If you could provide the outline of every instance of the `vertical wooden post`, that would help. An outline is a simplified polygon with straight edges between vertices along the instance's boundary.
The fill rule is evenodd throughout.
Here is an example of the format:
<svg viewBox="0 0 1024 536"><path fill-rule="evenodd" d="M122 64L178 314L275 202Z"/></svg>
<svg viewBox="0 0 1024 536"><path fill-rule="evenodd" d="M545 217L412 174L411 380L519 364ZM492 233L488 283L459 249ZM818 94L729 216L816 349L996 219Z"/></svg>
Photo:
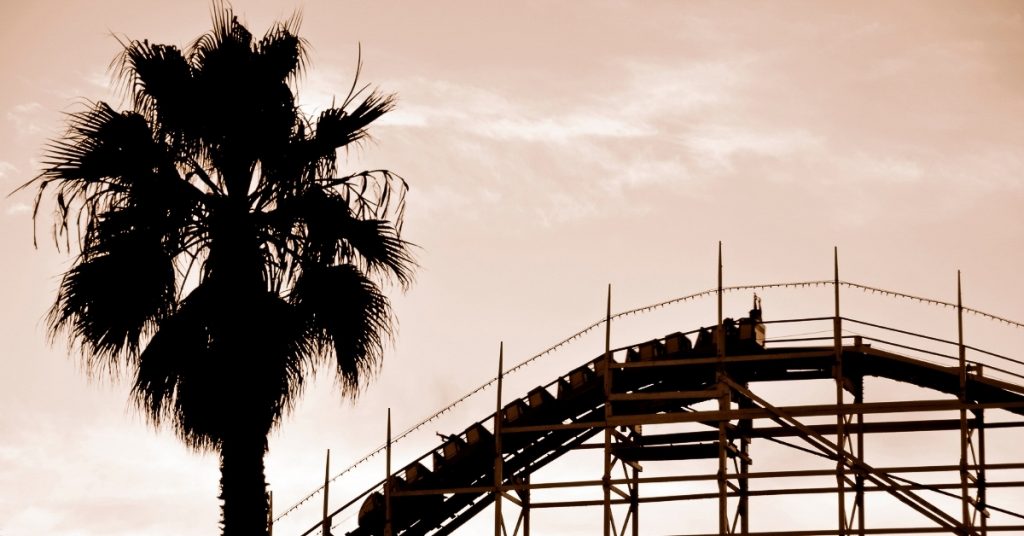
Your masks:
<svg viewBox="0 0 1024 536"><path fill-rule="evenodd" d="M522 509L524 536L530 536L530 519L531 507L530 502L531 498L530 481L530 475L528 472L524 478L525 488L519 496L523 504Z"/></svg>
<svg viewBox="0 0 1024 536"><path fill-rule="evenodd" d="M392 486L391 469L392 447L391 414L390 407L387 411L386 462L386 474L384 486L385 508L385 515L384 536L393 536L392 521L392 502L391 498Z"/></svg>
<svg viewBox="0 0 1024 536"><path fill-rule="evenodd" d="M977 458L978 468L977 472L978 500L976 507L979 514L980 534L983 536L987 536L987 521L989 514L987 510L986 450L985 437L985 411L983 408L975 411L976 427L978 435L978 451ZM979 375L982 373L979 365Z"/></svg>
<svg viewBox="0 0 1024 536"><path fill-rule="evenodd" d="M717 330L716 345L718 352L719 362L721 368L721 361L725 354L725 336L723 326L723 276L722 253L722 242L719 240L718 247L717 286Z"/></svg>
<svg viewBox="0 0 1024 536"><path fill-rule="evenodd" d="M751 435L753 427L753 419L743 419L738 422L738 429L741 434L740 463L740 479L738 483L740 498L740 502L738 506L738 511L740 518L740 534L749 534L749 477L750 455ZM738 400L738 404L741 409L756 407L749 397L741 396ZM750 388L745 382L744 387Z"/></svg>
<svg viewBox="0 0 1024 536"><path fill-rule="evenodd" d="M493 424L495 445L494 486L495 515L494 524L494 536L501 536L503 525L502 504L503 500L501 487L503 483L502 426L502 398L503 376L503 340L499 347L499 358L497 382L496 410Z"/></svg>
<svg viewBox="0 0 1024 536"><path fill-rule="evenodd" d="M857 532L858 536L864 536L866 532L865 491L865 478L863 470L858 470L855 479L855 507L857 511ZM858 411L856 418L857 424L856 452L859 459L864 461L865 455L864 412ZM859 406L864 403L863 393L864 395L863 375L858 374L855 384L854 403Z"/></svg>
<svg viewBox="0 0 1024 536"><path fill-rule="evenodd" d="M719 240L718 247L717 280L717 323L716 334L717 364L716 377L719 394L719 411L726 411L731 409L731 390L724 381L726 376L724 361L726 350L726 339L723 323L723 277L722 244ZM719 513L719 534L725 534L729 533L728 487L727 474L728 468L727 457L728 437L727 432L728 420L719 420L718 427L718 456L719 460L717 478L719 495L718 499Z"/></svg>
<svg viewBox="0 0 1024 536"><path fill-rule="evenodd" d="M717 474L719 497L719 534L724 535L730 532L728 504L728 486L727 473L728 469L727 456L728 439L727 430L728 420L719 420L718 441L718 470ZM725 386L724 382L719 382L719 411L726 411L731 409L731 389Z"/></svg>
<svg viewBox="0 0 1024 536"><path fill-rule="evenodd" d="M327 449L325 462L324 493L322 511L322 532L323 536L329 536L330 532L329 503L330 468L330 449Z"/></svg>
<svg viewBox="0 0 1024 536"><path fill-rule="evenodd" d="M612 413L610 398L612 386L611 363L612 359L610 345L611 311L611 285L609 284L607 289L605 348L603 382L605 423L604 438L604 473L602 478L603 494L603 536L610 536L612 528L611 493L611 476L612 468L611 451L612 429L609 424Z"/></svg>
<svg viewBox="0 0 1024 536"><path fill-rule="evenodd" d="M273 492L269 490L268 495L268 509L267 528L267 532L268 536L273 536L273 527L274 523L273 516Z"/></svg>
<svg viewBox="0 0 1024 536"><path fill-rule="evenodd" d="M838 258L838 248L834 246L834 308L833 327L834 361L833 370L836 392L836 416L838 455L836 468L838 509L838 528L840 536L845 536L848 532L848 524L845 495L846 485L846 474L848 437L845 430L846 416L843 411L844 399L844 377L842 339L842 329L840 307L840 292Z"/></svg>
<svg viewBox="0 0 1024 536"><path fill-rule="evenodd" d="M967 531L971 525L968 466L968 449L970 438L970 432L967 419L967 410L961 406L960 413L960 469L962 516L963 529ZM958 269L957 276L957 312L958 346L959 386L958 398L961 404L967 404L967 374L966 353L963 330L963 313L961 275Z"/></svg>
<svg viewBox="0 0 1024 536"><path fill-rule="evenodd" d="M639 470L635 464L632 468L632 486L630 492L630 505L632 524L632 536L639 536Z"/></svg>

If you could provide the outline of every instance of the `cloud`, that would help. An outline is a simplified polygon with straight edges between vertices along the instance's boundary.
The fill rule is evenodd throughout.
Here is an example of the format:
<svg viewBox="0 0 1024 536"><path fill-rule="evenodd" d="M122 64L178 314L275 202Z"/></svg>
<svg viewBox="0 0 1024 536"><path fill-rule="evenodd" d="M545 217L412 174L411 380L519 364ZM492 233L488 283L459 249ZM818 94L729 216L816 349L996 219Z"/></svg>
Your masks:
<svg viewBox="0 0 1024 536"><path fill-rule="evenodd" d="M76 77L67 84L49 86L40 88L43 93L57 98L61 104L82 99L97 100L109 99L116 109L119 98L127 96L122 92L127 87L119 83L114 73L101 68L86 71L75 70ZM124 106L125 102L121 100L120 105Z"/></svg>
<svg viewBox="0 0 1024 536"><path fill-rule="evenodd" d="M597 204L583 197L564 192L555 192L548 195L547 204L558 209L553 210L547 206L535 207L535 214L544 227L551 227L566 223L593 218L600 214Z"/></svg>
<svg viewBox="0 0 1024 536"><path fill-rule="evenodd" d="M531 142L566 143L585 137L630 138L655 135L654 129L645 125L631 124L613 116L598 114L576 113L559 117L530 117L502 118L492 122L483 122L474 129L478 134L502 140L518 139Z"/></svg>
<svg viewBox="0 0 1024 536"><path fill-rule="evenodd" d="M844 159L846 165L851 171L850 176L859 181L877 181L898 184L909 184L919 182L925 174L924 164L907 157L863 153L859 153Z"/></svg>
<svg viewBox="0 0 1024 536"><path fill-rule="evenodd" d="M379 126L400 127L423 127L428 126L428 119L424 114L409 110L399 106L399 107L380 118L375 124Z"/></svg>
<svg viewBox="0 0 1024 536"><path fill-rule="evenodd" d="M822 146L822 139L811 132L801 129L779 129L767 130L751 125L728 125L706 124L682 136L680 141L692 150L695 157L707 167L732 170L734 166L734 159L739 156L750 155L761 156L781 159L795 154L821 150Z"/></svg>
<svg viewBox="0 0 1024 536"><path fill-rule="evenodd" d="M5 209L5 214L9 216L18 216L30 213L32 209L28 203L20 202L16 202L10 206Z"/></svg>
<svg viewBox="0 0 1024 536"><path fill-rule="evenodd" d="M504 141L522 141L532 143L570 143L586 138L632 138L656 135L656 129L641 121L637 121L622 110L584 99L579 103L566 106L555 106L541 99L513 99L501 93L465 84L417 79L404 82L407 88L399 91L402 95L409 95L408 100L419 103L415 105L402 105L387 119L382 118L381 126L422 127L453 129L465 135Z"/></svg>
<svg viewBox="0 0 1024 536"><path fill-rule="evenodd" d="M18 172L18 168L9 162L5 161L0 161L0 180L5 179L14 174Z"/></svg>
<svg viewBox="0 0 1024 536"><path fill-rule="evenodd" d="M677 62L667 61L660 63L633 61L624 62L619 68L625 75L623 87L608 97L610 101L618 102L623 113L629 116L653 119L669 116L690 115L731 106L740 96L740 91L748 80L747 67L755 61L750 57L736 59L695 61L681 65Z"/></svg>
<svg viewBox="0 0 1024 536"><path fill-rule="evenodd" d="M44 130L40 123L39 118L40 113L44 110L43 106L38 102L34 101L13 106L6 114L7 120L13 123L18 134L23 135L29 135L41 133Z"/></svg>
<svg viewBox="0 0 1024 536"><path fill-rule="evenodd" d="M624 112L613 109L597 109L582 105L563 110L545 110L545 103L510 99L501 93L465 84L419 79L403 81L398 92L404 99L395 110L381 118L377 124L382 127L442 128L455 129L465 134L501 140L520 140L538 143L564 143L585 137L633 137L654 135L655 131L650 127L621 116ZM337 71L324 71L312 77L303 85L301 103L306 112L314 114L330 106L339 104L334 92L344 78Z"/></svg>

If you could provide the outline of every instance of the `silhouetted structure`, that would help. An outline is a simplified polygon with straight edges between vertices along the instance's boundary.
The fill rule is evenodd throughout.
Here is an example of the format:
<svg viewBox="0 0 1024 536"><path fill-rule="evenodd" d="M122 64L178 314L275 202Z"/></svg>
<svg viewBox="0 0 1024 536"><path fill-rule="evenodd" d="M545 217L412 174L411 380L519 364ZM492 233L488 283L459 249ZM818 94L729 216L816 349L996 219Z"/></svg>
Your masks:
<svg viewBox="0 0 1024 536"><path fill-rule="evenodd" d="M838 270L831 284L835 286L836 316L764 322L758 299L747 317L616 349L607 348L604 354L513 401L501 404L502 373L497 378L500 410L435 448L333 513L332 517L359 505L358 524L348 535L448 535L489 505L495 505L495 534L530 534L530 512L539 508L602 507L604 534L640 534L640 505L668 501L717 501L718 534L783 534L751 532L750 498L794 494L831 494L836 498L838 518L832 528L785 533L843 535L925 533L974 534L1024 531L1024 523L988 525L991 512L1024 520L1019 504L989 504L989 487L1024 489L1024 481L1002 480L993 485L993 474L1013 475L1024 463L987 463L985 430L1024 427L1024 381L1010 382L982 373L986 370L1009 379L1024 380L1024 370L1011 371L991 363L998 360L1024 367L1024 362L966 346L961 333L957 341L942 340L840 316ZM913 433L944 430L959 431L959 462L950 465L874 467L865 455L865 438L874 434ZM751 445L755 440L782 441L788 437L803 440L802 452L833 462L834 468L754 472ZM531 476L564 454L581 449L602 449L606 465L601 479L531 483ZM831 380L836 386L832 403L791 406L774 405L750 385L790 381ZM868 526L864 496L871 493L890 494L928 522L925 526L884 527ZM842 335L844 322L957 348L957 356L901 345L919 358L896 354L873 345L894 346L883 338ZM904 382L941 394L946 398L875 402L864 399L864 380L871 377ZM641 478L642 467L663 461L705 459L712 463L714 471ZM603 488L604 500L537 501L530 491L591 486ZM831 324L832 335L765 341L766 326ZM716 492L642 496L641 485L713 482ZM833 476L834 486L751 487L752 482ZM921 472L957 475L956 484L922 484L909 477ZM659 427L684 423L699 426L697 431L659 433ZM518 507L514 528L506 526L502 502ZM918 418L921 412L956 412L959 419ZM985 416L995 409L1014 418L991 424ZM953 513L935 497L955 498L961 510ZM991 361L985 364L966 360L968 348ZM808 424L805 420L832 416L832 424ZM928 361L939 356L952 360L946 365ZM958 321L965 309L957 302ZM866 423L865 415L881 418Z"/></svg>

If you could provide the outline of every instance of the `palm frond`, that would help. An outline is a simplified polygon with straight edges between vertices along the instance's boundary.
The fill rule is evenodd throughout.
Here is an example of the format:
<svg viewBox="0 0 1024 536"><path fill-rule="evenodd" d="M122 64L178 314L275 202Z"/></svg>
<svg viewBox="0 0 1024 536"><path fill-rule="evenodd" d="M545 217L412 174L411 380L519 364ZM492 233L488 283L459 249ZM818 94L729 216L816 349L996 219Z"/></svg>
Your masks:
<svg viewBox="0 0 1024 536"><path fill-rule="evenodd" d="M395 227L389 221L372 219L365 220L349 219L344 230L344 240L351 247L350 262L356 262L360 259L365 263L367 273L380 275L387 279L394 277L405 289L412 283L412 270L417 265L410 251L411 244L400 237Z"/></svg>
<svg viewBox="0 0 1024 536"><path fill-rule="evenodd" d="M217 171L228 195L238 198L248 196L253 175L262 161L275 159L279 153L286 151L298 123L293 91L289 83L300 70L305 56L303 42L282 25L272 30L259 42L254 42L252 35L237 19L229 9L218 10L213 30L195 42L189 50L188 59L192 67L195 92L202 97L194 99L196 114L202 118L197 134L207 149L208 165Z"/></svg>
<svg viewBox="0 0 1024 536"><path fill-rule="evenodd" d="M301 18L297 14L288 21L277 24L269 30L255 47L256 53L257 68L262 71L269 77L281 80L295 81L303 72L308 62L307 46L306 41L296 35L298 25Z"/></svg>
<svg viewBox="0 0 1024 536"><path fill-rule="evenodd" d="M98 102L86 111L69 114L69 128L63 139L51 143L43 160L44 167L43 178L64 181L82 180L95 181L103 178L120 179L152 174L154 169L158 169L167 163L162 150L153 139L149 124L143 116L132 112L119 113L103 102Z"/></svg>
<svg viewBox="0 0 1024 536"><path fill-rule="evenodd" d="M52 336L67 332L71 341L80 343L87 371L117 373L120 365L136 363L142 338L154 331L157 323L170 312L175 300L175 276L172 259L162 247L160 236L151 232L133 230L128 226L117 223L109 215L101 222L97 238L80 256L76 265L63 276L57 298L48 315L49 326Z"/></svg>
<svg viewBox="0 0 1024 536"><path fill-rule="evenodd" d="M268 223L287 237L277 242L289 244L281 248L290 255L297 252L300 262L320 265L345 264L355 264L372 275L379 276L386 280L395 278L404 288L411 283L412 271L416 264L409 250L410 244L401 238L397 229L389 221L377 219L358 219L352 214L349 201L336 191L328 189L310 189L302 195L282 203L267 216Z"/></svg>
<svg viewBox="0 0 1024 536"><path fill-rule="evenodd" d="M208 436L198 432L212 426L205 422L219 407L214 405L196 415L188 415L182 412L178 403L179 391L190 374L216 373L218 367L212 366L215 357L211 343L212 335L208 317L215 312L209 309L217 305L207 288L201 286L192 292L175 313L160 323L159 329L141 353L132 392L136 402L153 424L157 426L169 421L175 428L181 438L193 448L203 450L216 446L218 435Z"/></svg>
<svg viewBox="0 0 1024 536"><path fill-rule="evenodd" d="M222 0L215 0L211 9L211 17L214 27L208 32L198 38L189 45L189 61L195 66L201 65L212 55L223 54L228 49L234 49L233 52L240 48L248 49L251 44L252 35L238 20L229 3Z"/></svg>
<svg viewBox="0 0 1024 536"><path fill-rule="evenodd" d="M201 204L201 192L179 178L172 159L165 147L153 139L146 120L134 112L118 113L101 101L88 110L70 115L68 132L63 139L51 143L44 158L45 169L35 180L39 189L35 202L34 217L38 217L38 210L46 192L51 188L55 190L54 237L60 247L60 237L66 238L65 246L70 247L70 231L74 228L86 230L91 222L97 222L107 212L134 206L143 206L149 218L186 218L193 208ZM76 242L82 245L87 236L80 233Z"/></svg>
<svg viewBox="0 0 1024 536"><path fill-rule="evenodd" d="M353 215L360 219L369 219L373 218L393 221L396 229L400 234L404 220L405 198L409 186L404 178L390 171L380 169L358 172L342 178L322 179L318 181L324 186L338 189L342 197L348 204Z"/></svg>
<svg viewBox="0 0 1024 536"><path fill-rule="evenodd" d="M375 284L351 264L328 267L308 267L293 288L290 299L308 326L308 336L321 356L333 354L338 378L344 395L354 398L364 377L377 371L382 357L384 338L392 335L390 303Z"/></svg>
<svg viewBox="0 0 1024 536"><path fill-rule="evenodd" d="M182 146L190 152L199 148L196 137L196 124L201 119L195 117L195 105L193 101L192 68L181 51L175 46L152 44L145 40L137 41L127 43L119 61L118 74L130 87L135 111L143 115L154 129L157 136Z"/></svg>
<svg viewBox="0 0 1024 536"><path fill-rule="evenodd" d="M323 152L331 152L347 146L368 136L367 126L395 107L396 99L394 95L373 91L358 105L353 109L342 107L330 108L323 111L318 117L315 127L315 139Z"/></svg>

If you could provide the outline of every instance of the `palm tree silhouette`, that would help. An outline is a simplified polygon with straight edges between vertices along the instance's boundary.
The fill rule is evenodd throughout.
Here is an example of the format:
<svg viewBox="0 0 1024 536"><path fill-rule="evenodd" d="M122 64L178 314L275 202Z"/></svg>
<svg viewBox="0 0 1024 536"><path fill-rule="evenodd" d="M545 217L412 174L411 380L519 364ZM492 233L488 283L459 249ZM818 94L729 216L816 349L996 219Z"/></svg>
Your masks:
<svg viewBox="0 0 1024 536"><path fill-rule="evenodd" d="M131 98L132 110L118 112L105 102L89 103L88 109L70 115L68 133L48 145L42 173L27 184L38 188L33 216L37 221L42 201L55 198L54 235L58 248L78 253L64 276L48 319L51 336L66 335L81 352L89 373L133 374L133 399L155 425L170 424L186 445L220 454L223 535L266 535L268 518L264 464L268 434L295 402L307 375L319 365L333 362L344 396L356 396L365 376L380 364L383 343L391 334L391 311L380 285L391 281L407 288L414 262L400 234L406 184L400 177L385 170L339 174L338 150L366 138L368 125L393 108L393 97L353 85L345 101L310 118L297 108L293 89L306 61L305 42L297 36L298 16L277 24L257 41L225 4L214 7L213 28L184 50L145 41L127 41L115 67Z"/></svg>

